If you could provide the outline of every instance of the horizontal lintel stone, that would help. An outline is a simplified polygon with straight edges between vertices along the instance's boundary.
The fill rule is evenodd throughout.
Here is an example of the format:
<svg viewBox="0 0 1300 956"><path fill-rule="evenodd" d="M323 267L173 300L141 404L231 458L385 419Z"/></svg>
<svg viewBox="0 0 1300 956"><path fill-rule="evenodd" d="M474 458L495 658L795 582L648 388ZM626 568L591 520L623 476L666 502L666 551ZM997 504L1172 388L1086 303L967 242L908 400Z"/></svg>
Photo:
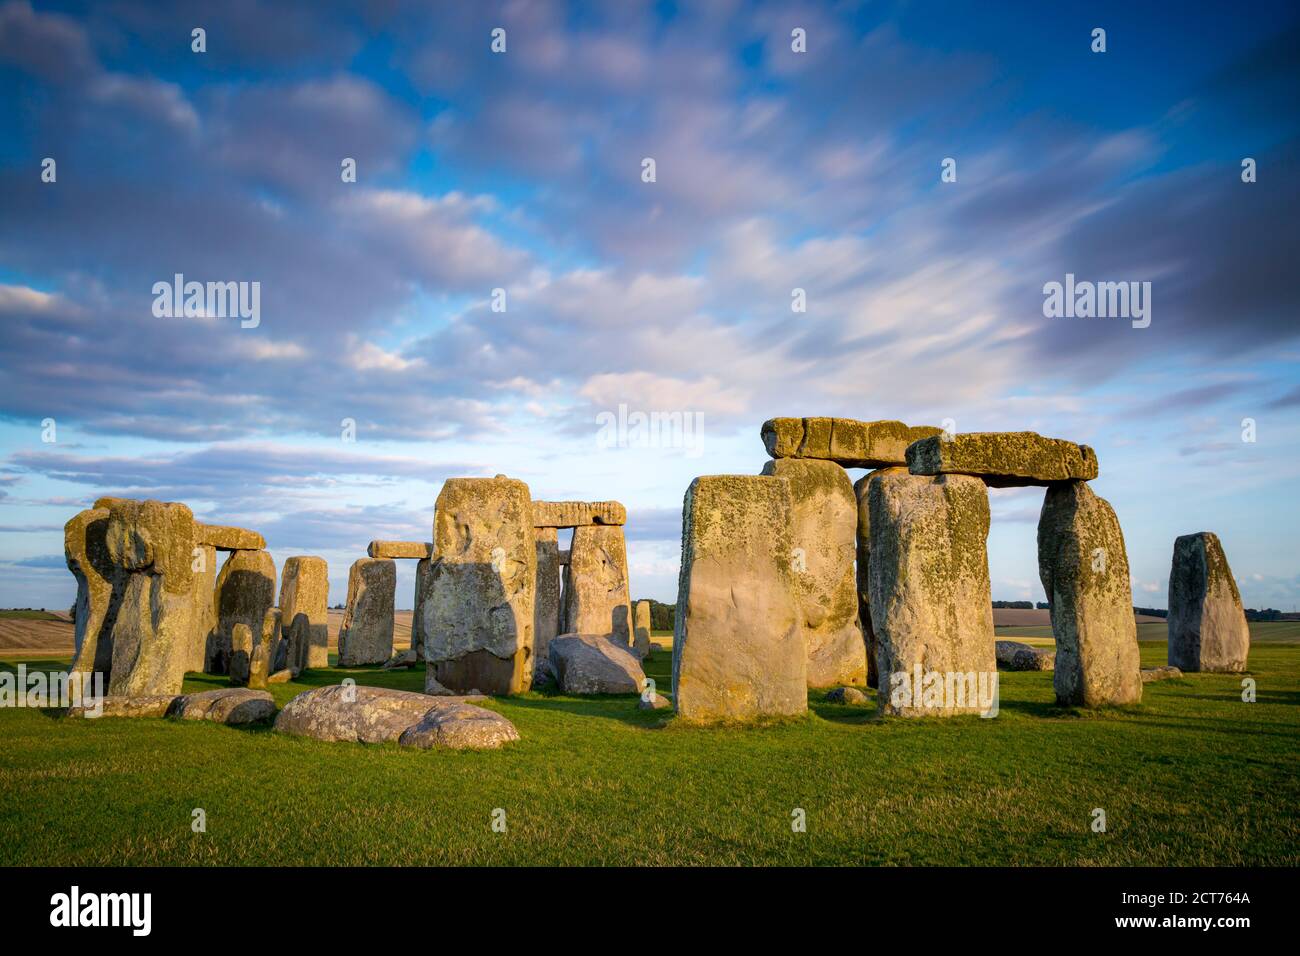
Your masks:
<svg viewBox="0 0 1300 956"><path fill-rule="evenodd" d="M564 528L591 525L625 525L627 519L625 506L617 501L583 502L579 501L532 501L533 527L547 527Z"/></svg>
<svg viewBox="0 0 1300 956"><path fill-rule="evenodd" d="M374 540L369 543L367 553L369 557L379 559L410 559L421 560L431 557L433 549L432 543L408 541L388 541Z"/></svg>
<svg viewBox="0 0 1300 956"><path fill-rule="evenodd" d="M911 426L899 421L861 421L845 418L819 417L799 418L773 418L763 424L761 434L767 453L774 458L801 458L833 461L847 468L879 468L904 465L907 446L920 439L941 434L943 430L934 426Z"/></svg>
<svg viewBox="0 0 1300 956"><path fill-rule="evenodd" d="M907 449L908 470L914 475L963 474L979 477L992 487L1014 487L1046 485L1070 481L1095 479L1098 474L1098 460L1092 448L1062 439L1045 438L1033 432L985 432L932 437L918 441Z"/></svg>

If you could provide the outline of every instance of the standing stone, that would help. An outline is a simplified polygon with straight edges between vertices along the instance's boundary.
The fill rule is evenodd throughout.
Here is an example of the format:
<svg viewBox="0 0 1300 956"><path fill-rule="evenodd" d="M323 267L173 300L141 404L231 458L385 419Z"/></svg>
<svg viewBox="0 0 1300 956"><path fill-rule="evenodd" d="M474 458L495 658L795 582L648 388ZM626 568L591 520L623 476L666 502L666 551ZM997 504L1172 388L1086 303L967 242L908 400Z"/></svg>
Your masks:
<svg viewBox="0 0 1300 956"><path fill-rule="evenodd" d="M1246 669L1250 642L1249 630L1238 589L1219 539L1211 531L1179 536L1175 541L1168 590L1168 664L1187 672L1241 672Z"/></svg>
<svg viewBox="0 0 1300 956"><path fill-rule="evenodd" d="M1046 493L1038 527L1038 556L1040 577L1050 605L1056 649L1054 683L1058 704L1090 707L1137 703L1142 697L1142 684L1129 570L1122 532L1113 508L1080 480L1051 486Z"/></svg>
<svg viewBox="0 0 1300 956"><path fill-rule="evenodd" d="M282 633L289 648L284 665L297 673L309 668L323 668L328 666L328 566L325 559L315 556L294 556L287 559L283 568L279 600Z"/></svg>
<svg viewBox="0 0 1300 956"><path fill-rule="evenodd" d="M634 607L634 633L633 650L637 657L643 660L650 656L652 647L651 636L652 629L651 606L648 600L637 601Z"/></svg>
<svg viewBox="0 0 1300 956"><path fill-rule="evenodd" d="M803 627L803 638L808 650L808 687L820 689L845 685L865 685L867 680L866 646L858 619L858 603L854 570L854 553L857 524L857 506L853 488L845 469L834 462L809 459L780 459L766 463L762 474L787 478L790 483L792 506L792 539L795 550L794 569Z"/></svg>
<svg viewBox="0 0 1300 956"><path fill-rule="evenodd" d="M560 603L560 587L561 579L557 530L549 527L534 527L537 566L536 589L534 609L534 644L535 676L549 664L547 645L559 632L561 608Z"/></svg>
<svg viewBox="0 0 1300 956"><path fill-rule="evenodd" d="M459 693L475 689L488 694L507 694L525 691L531 686L534 664L534 608L537 568L536 542L529 489L524 482L499 476L492 478L455 478L446 480L435 504L434 561L429 594L424 607L425 654L429 679Z"/></svg>
<svg viewBox="0 0 1300 956"><path fill-rule="evenodd" d="M96 507L107 507L110 513L105 539L110 560L125 573L125 589L113 624L111 672L108 685L109 695L131 697L179 693L188 662L195 621L193 554L196 544L196 523L189 508L180 503L150 500L102 499Z"/></svg>
<svg viewBox="0 0 1300 956"><path fill-rule="evenodd" d="M411 642L410 649L414 651L416 661L423 661L425 652L424 609L431 588L433 563L431 558L424 558L417 563L415 579L415 590L411 630Z"/></svg>
<svg viewBox="0 0 1300 956"><path fill-rule="evenodd" d="M902 716L934 716L983 712L979 691L996 687L996 662L986 543L990 520L987 490L980 480L965 476L918 477L890 468L867 482L870 529L869 584L870 609L877 643L880 712Z"/></svg>
<svg viewBox="0 0 1300 956"><path fill-rule="evenodd" d="M216 605L217 551L214 545L200 544L195 547L192 564L194 572L192 593L193 619L189 643L189 651L186 672L201 672L205 671L208 643L218 628L218 619Z"/></svg>
<svg viewBox="0 0 1300 956"><path fill-rule="evenodd" d="M878 644L871 618L869 572L870 542L870 514L868 490L871 483L878 476L892 470L902 474L907 472L902 466L891 469L878 469L863 476L853 485L857 506L857 518L855 574L858 599L859 624L863 634L867 665L867 686L879 688L877 667L878 653Z"/></svg>
<svg viewBox="0 0 1300 956"><path fill-rule="evenodd" d="M74 658L70 671L102 674L105 681L109 678L112 660L112 632L125 585L124 575L114 564L108 550L106 539L110 513L106 507L81 511L65 524L65 560L77 583L77 594L75 608Z"/></svg>
<svg viewBox="0 0 1300 956"><path fill-rule="evenodd" d="M588 525L574 528L566 582L570 586L565 598L564 632L591 635L608 635L615 643L627 648L631 646L631 612L626 551L623 529L619 526Z"/></svg>
<svg viewBox="0 0 1300 956"><path fill-rule="evenodd" d="M347 604L338 639L338 666L349 667L385 663L391 658L393 645L396 566L392 559L361 558L354 562L349 573Z"/></svg>
<svg viewBox="0 0 1300 956"><path fill-rule="evenodd" d="M673 699L680 719L702 723L749 719L769 715L798 715L807 711L807 663L792 568L791 503L789 481L776 477L727 475L695 478L686 493L683 511L683 542L673 652Z"/></svg>
<svg viewBox="0 0 1300 956"><path fill-rule="evenodd" d="M228 660L228 670L231 685L243 686L248 684L251 673L254 644L252 631L246 623L240 621L233 625L231 635L231 648Z"/></svg>
<svg viewBox="0 0 1300 956"><path fill-rule="evenodd" d="M253 634L259 634L265 613L275 602L276 567L270 554L263 550L238 550L231 552L217 576L215 601L216 605L217 629L208 642L204 671L211 674L227 673L232 649L231 643L235 624L244 622Z"/></svg>

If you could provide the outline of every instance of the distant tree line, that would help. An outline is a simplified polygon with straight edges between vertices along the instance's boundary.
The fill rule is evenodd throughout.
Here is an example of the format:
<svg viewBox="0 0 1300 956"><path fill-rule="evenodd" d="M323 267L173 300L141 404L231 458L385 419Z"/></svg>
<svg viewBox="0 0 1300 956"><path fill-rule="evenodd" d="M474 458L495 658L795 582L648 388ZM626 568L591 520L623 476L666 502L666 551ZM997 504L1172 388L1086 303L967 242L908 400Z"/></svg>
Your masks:
<svg viewBox="0 0 1300 956"><path fill-rule="evenodd" d="M1137 615L1153 616L1161 618L1166 618L1168 613L1166 609L1142 607L1135 607L1134 610Z"/></svg>
<svg viewBox="0 0 1300 956"><path fill-rule="evenodd" d="M993 600L991 606L995 609L1040 609L1045 610L1049 609L1048 603L1042 602L1034 603L1026 600L1014 601L1007 601Z"/></svg>

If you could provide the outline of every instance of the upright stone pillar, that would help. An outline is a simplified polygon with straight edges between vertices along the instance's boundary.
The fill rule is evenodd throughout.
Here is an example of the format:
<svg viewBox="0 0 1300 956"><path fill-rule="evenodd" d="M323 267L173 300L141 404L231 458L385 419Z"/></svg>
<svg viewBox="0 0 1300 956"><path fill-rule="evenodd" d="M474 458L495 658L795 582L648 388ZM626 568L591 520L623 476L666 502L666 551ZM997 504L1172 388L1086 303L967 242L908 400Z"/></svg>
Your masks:
<svg viewBox="0 0 1300 956"><path fill-rule="evenodd" d="M1211 531L1179 536L1175 541L1168 589L1168 663L1186 672L1241 672L1246 669L1250 643L1249 629L1238 589L1219 539Z"/></svg>
<svg viewBox="0 0 1300 956"><path fill-rule="evenodd" d="M877 477L891 469L877 469L861 477L853 486L857 505L857 523L855 557L855 575L858 600L858 617L864 640L867 666L867 686L879 688L877 666L878 644L871 618L870 605L869 563L870 555L870 513L868 491L871 482ZM906 473L905 466L892 469L898 473Z"/></svg>
<svg viewBox="0 0 1300 956"><path fill-rule="evenodd" d="M631 647L631 612L626 551L623 527L615 525L585 525L574 528L566 581L570 587L565 599L564 632L588 635L606 635L623 647Z"/></svg>
<svg viewBox="0 0 1300 956"><path fill-rule="evenodd" d="M686 493L683 512L683 543L673 655L673 700L682 720L703 723L749 720L757 717L804 714L807 703L807 654L803 641L792 568L791 499L789 482L784 478L736 475L695 478Z"/></svg>
<svg viewBox="0 0 1300 956"><path fill-rule="evenodd" d="M858 604L854 571L854 551L857 523L857 507L852 485L844 468L832 461L786 458L767 462L762 473L786 478L790 483L792 506L793 567L798 592L803 635L808 651L808 687L826 688L867 684L866 646L858 619Z"/></svg>
<svg viewBox="0 0 1300 956"><path fill-rule="evenodd" d="M295 673L311 668L323 668L328 666L328 566L325 559L315 556L294 556L287 559L283 568L279 601L283 637L288 643L286 666Z"/></svg>
<svg viewBox="0 0 1300 956"><path fill-rule="evenodd" d="M561 613L560 598L560 585L561 581L557 529L549 527L534 528L537 565L536 590L534 612L534 673L547 666L549 641L558 634Z"/></svg>
<svg viewBox="0 0 1300 956"><path fill-rule="evenodd" d="M65 560L77 583L77 594L75 608L74 658L70 671L102 674L105 684L109 679L112 661L112 631L125 586L124 575L115 565L108 551L106 539L110 513L106 507L81 511L65 524Z"/></svg>
<svg viewBox="0 0 1300 956"><path fill-rule="evenodd" d="M126 584L113 626L111 675L108 684L109 695L128 697L175 694L180 691L191 652L195 623L193 553L196 546L197 525L189 508L180 503L149 500L103 499L97 505L107 507L110 513L106 536L107 552L114 565L125 572Z"/></svg>
<svg viewBox="0 0 1300 956"><path fill-rule="evenodd" d="M338 667L350 667L385 663L392 657L396 576L396 564L390 559L360 558L350 568L346 611L339 632Z"/></svg>
<svg viewBox="0 0 1300 956"><path fill-rule="evenodd" d="M652 627L651 606L648 600L637 601L634 607L634 630L633 651L639 658L643 660L649 657L652 651Z"/></svg>
<svg viewBox="0 0 1300 956"><path fill-rule="evenodd" d="M186 672L205 672L208 642L218 629L218 621L216 605L217 551L212 545L198 544L193 555L194 576L192 594L194 612L193 625L189 642L189 651Z"/></svg>
<svg viewBox="0 0 1300 956"><path fill-rule="evenodd" d="M491 695L524 692L531 686L534 664L534 608L537 572L536 540L528 485L501 475L494 478L448 478L438 497L435 510L433 575L424 609L425 654L429 678L447 688L461 693L474 689Z"/></svg>
<svg viewBox="0 0 1300 956"><path fill-rule="evenodd" d="M1054 683L1058 704L1074 706L1124 705L1139 702L1142 694L1141 669L1126 550L1120 526L1111 504L1093 493L1084 480L1052 484L1046 493L1038 527L1038 555L1040 578L1049 601L1056 648Z"/></svg>
<svg viewBox="0 0 1300 956"><path fill-rule="evenodd" d="M217 627L208 642L204 670L211 674L227 674L232 650L233 629L236 623L245 623L252 634L259 634L266 611L275 604L276 568L272 558L266 550L236 550L231 552L217 576L215 596Z"/></svg>
<svg viewBox="0 0 1300 956"><path fill-rule="evenodd" d="M431 588L433 560L427 557L419 560L416 567L414 607L412 619L412 628L411 647L416 653L416 661L425 661L424 609Z"/></svg>
<svg viewBox="0 0 1300 956"><path fill-rule="evenodd" d="M990 711L996 691L996 661L986 544L990 518L987 489L980 479L961 475L921 477L889 468L868 481L870 611L878 644L879 707L883 714L903 716L942 716Z"/></svg>

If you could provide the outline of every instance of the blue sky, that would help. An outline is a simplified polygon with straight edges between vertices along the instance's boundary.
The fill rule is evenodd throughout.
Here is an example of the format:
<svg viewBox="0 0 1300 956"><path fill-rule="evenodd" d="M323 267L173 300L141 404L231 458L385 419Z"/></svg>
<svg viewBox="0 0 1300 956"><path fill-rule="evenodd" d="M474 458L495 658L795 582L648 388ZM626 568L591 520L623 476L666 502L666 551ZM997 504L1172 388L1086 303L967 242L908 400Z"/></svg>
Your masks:
<svg viewBox="0 0 1300 956"><path fill-rule="evenodd" d="M1173 537L1202 529L1220 534L1249 606L1299 605L1300 337L1293 272L1300 257L1296 148L1300 31L1291 5L888 3L381 3L357 13L322 3L0 3L0 606L68 606L75 588L62 560L62 523L104 493L186 501L202 519L263 530L276 559L312 552L330 560L333 601L342 600L348 566L372 538L429 538L436 493L446 476L508 474L528 481L536 498L615 498L628 504L632 588L638 597L675 598L682 493L696 474L760 471L759 424L772 415L841 415L979 430L1030 429L1093 444L1102 469L1094 488L1115 505L1126 534L1137 605L1164 606ZM995 598L1042 600L1033 543L1041 490L995 491L989 553ZM261 325L245 330L235 318L155 318L151 286L179 272L191 280L260 282ZM1091 281L1151 281L1152 322L1044 317L1042 286L1069 273ZM703 424L698 446L608 447L597 422L623 405L633 411L690 414ZM1258 182L1241 182L1242 158L1257 160ZM1093 28L1107 30L1107 52L1090 52ZM207 52L191 52L193 27L207 30ZM791 289L806 290L807 312L791 312ZM943 159L956 159L957 182L940 182ZM340 180L343 158L357 160L357 182ZM493 28L506 29L506 53L490 51ZM57 181L41 182L43 158L57 160ZM807 53L791 51L792 29L806 30ZM643 158L656 160L656 182L641 181ZM495 288L506 289L506 311L491 310ZM356 441L343 441L342 420L356 420Z"/></svg>

